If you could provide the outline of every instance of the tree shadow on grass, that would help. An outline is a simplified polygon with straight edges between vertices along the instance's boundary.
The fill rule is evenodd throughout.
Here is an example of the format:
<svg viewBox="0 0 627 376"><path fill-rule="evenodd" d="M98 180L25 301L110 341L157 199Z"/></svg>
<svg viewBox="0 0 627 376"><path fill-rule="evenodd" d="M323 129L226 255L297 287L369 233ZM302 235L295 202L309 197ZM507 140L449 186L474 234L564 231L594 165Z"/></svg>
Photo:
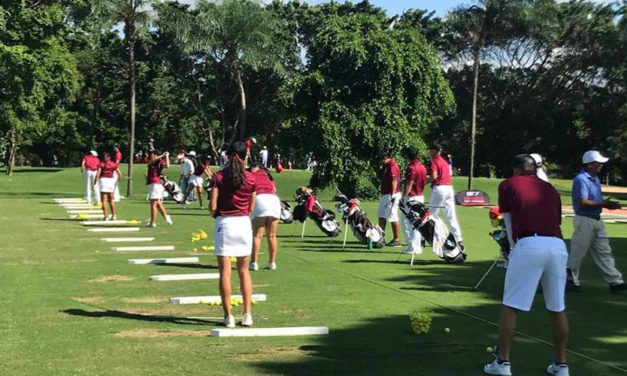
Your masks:
<svg viewBox="0 0 627 376"><path fill-rule="evenodd" d="M38 219L40 220L49 221L65 221L74 222L78 223L80 221L76 219L64 218L56 218L46 217L42 217Z"/></svg>
<svg viewBox="0 0 627 376"><path fill-rule="evenodd" d="M74 316L80 316L94 318L104 318L104 317L153 322L163 322L184 325L196 325L219 324L220 320L211 320L161 315L148 315L131 313L117 310L99 310L89 311L81 309L66 309L59 312Z"/></svg>
<svg viewBox="0 0 627 376"><path fill-rule="evenodd" d="M60 168L24 168L22 169L15 169L14 168L13 173L17 174L32 173L54 173L59 172L64 170Z"/></svg>
<svg viewBox="0 0 627 376"><path fill-rule="evenodd" d="M409 255L402 254L400 259L396 260L386 260L364 259L353 259L341 260L345 263L360 264L362 263L366 264L371 263L375 264L379 263L384 264L405 264L409 265ZM416 260L415 258L413 267L428 265L439 264L439 261L429 260Z"/></svg>

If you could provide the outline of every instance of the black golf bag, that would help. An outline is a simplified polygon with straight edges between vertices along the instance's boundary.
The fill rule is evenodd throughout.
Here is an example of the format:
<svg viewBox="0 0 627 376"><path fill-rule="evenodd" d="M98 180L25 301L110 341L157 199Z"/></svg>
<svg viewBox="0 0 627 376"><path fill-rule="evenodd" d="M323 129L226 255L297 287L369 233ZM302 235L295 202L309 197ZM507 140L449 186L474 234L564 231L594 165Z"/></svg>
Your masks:
<svg viewBox="0 0 627 376"><path fill-rule="evenodd" d="M287 201L281 200L281 206L280 219L284 224L288 224L293 222L294 218L291 210L291 206Z"/></svg>
<svg viewBox="0 0 627 376"><path fill-rule="evenodd" d="M440 218L432 214L424 204L419 202L408 205L400 205L401 210L412 225L419 230L424 239L432 245L433 252L448 263L459 264L465 262L467 256L462 245L460 245L453 234L449 232L448 228Z"/></svg>
<svg viewBox="0 0 627 376"><path fill-rule="evenodd" d="M325 209L316 198L314 192L307 188L298 188L295 197L297 204L293 211L293 218L301 222L305 221L307 217L313 220L323 233L330 237L337 237L341 231L338 223L335 218L335 214L330 210Z"/></svg>
<svg viewBox="0 0 627 376"><path fill-rule="evenodd" d="M163 186L167 195L163 195L165 199L168 195L172 200L178 203L183 203L184 195L179 186L175 182L170 180L164 175L160 175L160 179Z"/></svg>
<svg viewBox="0 0 627 376"><path fill-rule="evenodd" d="M361 244L367 245L370 239L373 248L381 248L385 245L384 232L379 226L374 224L367 218L366 213L359 208L359 201L356 199L350 199L345 195L338 191L338 192L334 199L337 201L336 208L343 216L342 220L350 225L354 235Z"/></svg>
<svg viewBox="0 0 627 376"><path fill-rule="evenodd" d="M492 231L489 235L500 245L500 252L504 259L508 261L509 254L511 249L502 215L498 207L492 207L489 212L489 216L492 226L499 229Z"/></svg>
<svg viewBox="0 0 627 376"><path fill-rule="evenodd" d="M204 188L207 195L207 199L208 203L210 203L211 199L212 181L212 177L210 177L206 179L204 183ZM211 204L207 204L209 205Z"/></svg>

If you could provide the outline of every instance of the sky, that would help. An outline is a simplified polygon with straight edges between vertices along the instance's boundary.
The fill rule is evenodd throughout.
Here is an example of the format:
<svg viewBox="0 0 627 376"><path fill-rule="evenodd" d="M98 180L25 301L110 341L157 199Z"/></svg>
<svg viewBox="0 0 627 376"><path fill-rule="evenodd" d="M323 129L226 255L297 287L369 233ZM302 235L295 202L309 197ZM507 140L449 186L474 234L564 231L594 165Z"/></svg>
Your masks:
<svg viewBox="0 0 627 376"><path fill-rule="evenodd" d="M471 5L476 3L476 0L370 0L371 3L386 10L389 16L396 14L401 14L404 10L413 9L425 9L435 11L435 16L443 17L447 12L460 5ZM313 4L318 4L328 2L331 0L300 0ZM608 3L614 0L592 0L592 2L599 3ZM180 0L178 2L192 4L196 2L196 0ZM346 0L335 0L338 2L342 3ZM361 0L352 0L349 2L358 2ZM265 2L269 2L272 0L262 0ZM560 2L567 0L558 0Z"/></svg>

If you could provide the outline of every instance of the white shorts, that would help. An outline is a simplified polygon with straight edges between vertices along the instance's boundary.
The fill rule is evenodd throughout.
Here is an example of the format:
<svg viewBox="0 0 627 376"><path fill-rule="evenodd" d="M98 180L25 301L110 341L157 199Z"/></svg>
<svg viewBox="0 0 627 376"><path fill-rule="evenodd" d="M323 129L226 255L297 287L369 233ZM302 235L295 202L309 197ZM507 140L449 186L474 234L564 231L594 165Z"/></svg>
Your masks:
<svg viewBox="0 0 627 376"><path fill-rule="evenodd" d="M189 178L188 183L194 187L202 187L203 185L203 178L192 174Z"/></svg>
<svg viewBox="0 0 627 376"><path fill-rule="evenodd" d="M99 180L98 185L99 191L102 193L113 193L115 189L116 183L117 178L105 178L101 177Z"/></svg>
<svg viewBox="0 0 627 376"><path fill-rule="evenodd" d="M153 183L149 185L149 200L162 200L165 192L163 185L159 183Z"/></svg>
<svg viewBox="0 0 627 376"><path fill-rule="evenodd" d="M267 217L280 218L281 208L281 204L279 199L277 195L273 194L260 194L256 196L255 205L252 215L252 218L263 217Z"/></svg>
<svg viewBox="0 0 627 376"><path fill-rule="evenodd" d="M565 286L567 277L566 272L568 255L564 241L560 238L540 236L533 236L523 238L517 241L509 256L509 262L505 279L503 305L523 311L530 311L538 285L541 281L546 309L553 312L562 312L565 308Z"/></svg>
<svg viewBox="0 0 627 376"><path fill-rule="evenodd" d="M248 216L219 216L216 220L214 231L214 237L215 247L214 254L217 256L240 257L250 256L253 245L253 238L251 222Z"/></svg>
<svg viewBox="0 0 627 376"><path fill-rule="evenodd" d="M380 199L377 213L378 217L386 220L386 222L399 222L398 214L398 210L401 197L401 193L397 192L392 195L388 194L383 195ZM395 198L394 204L391 203L391 198Z"/></svg>

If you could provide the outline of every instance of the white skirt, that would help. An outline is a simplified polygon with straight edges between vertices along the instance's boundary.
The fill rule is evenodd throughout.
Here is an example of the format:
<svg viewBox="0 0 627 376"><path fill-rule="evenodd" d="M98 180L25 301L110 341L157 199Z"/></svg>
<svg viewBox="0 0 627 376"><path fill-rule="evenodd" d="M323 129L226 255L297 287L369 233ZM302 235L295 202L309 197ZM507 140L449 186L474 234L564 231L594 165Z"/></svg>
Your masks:
<svg viewBox="0 0 627 376"><path fill-rule="evenodd" d="M203 179L201 175L200 177L193 174L189 176L188 184L190 184L194 187L202 187L203 181Z"/></svg>
<svg viewBox="0 0 627 376"><path fill-rule="evenodd" d="M214 231L214 237L215 247L214 254L217 256L240 257L250 256L253 245L253 238L251 222L248 216L219 216L216 220Z"/></svg>
<svg viewBox="0 0 627 376"><path fill-rule="evenodd" d="M113 193L115 189L116 182L117 178L104 178L102 177L99 179L98 186L101 193Z"/></svg>
<svg viewBox="0 0 627 376"><path fill-rule="evenodd" d="M149 195L148 199L151 200L162 200L163 198L164 192L164 188L162 184L158 183L153 183L149 185Z"/></svg>
<svg viewBox="0 0 627 376"><path fill-rule="evenodd" d="M267 217L280 218L281 210L281 204L278 196L274 194L260 194L256 196L255 205L252 215L252 218L263 217Z"/></svg>

